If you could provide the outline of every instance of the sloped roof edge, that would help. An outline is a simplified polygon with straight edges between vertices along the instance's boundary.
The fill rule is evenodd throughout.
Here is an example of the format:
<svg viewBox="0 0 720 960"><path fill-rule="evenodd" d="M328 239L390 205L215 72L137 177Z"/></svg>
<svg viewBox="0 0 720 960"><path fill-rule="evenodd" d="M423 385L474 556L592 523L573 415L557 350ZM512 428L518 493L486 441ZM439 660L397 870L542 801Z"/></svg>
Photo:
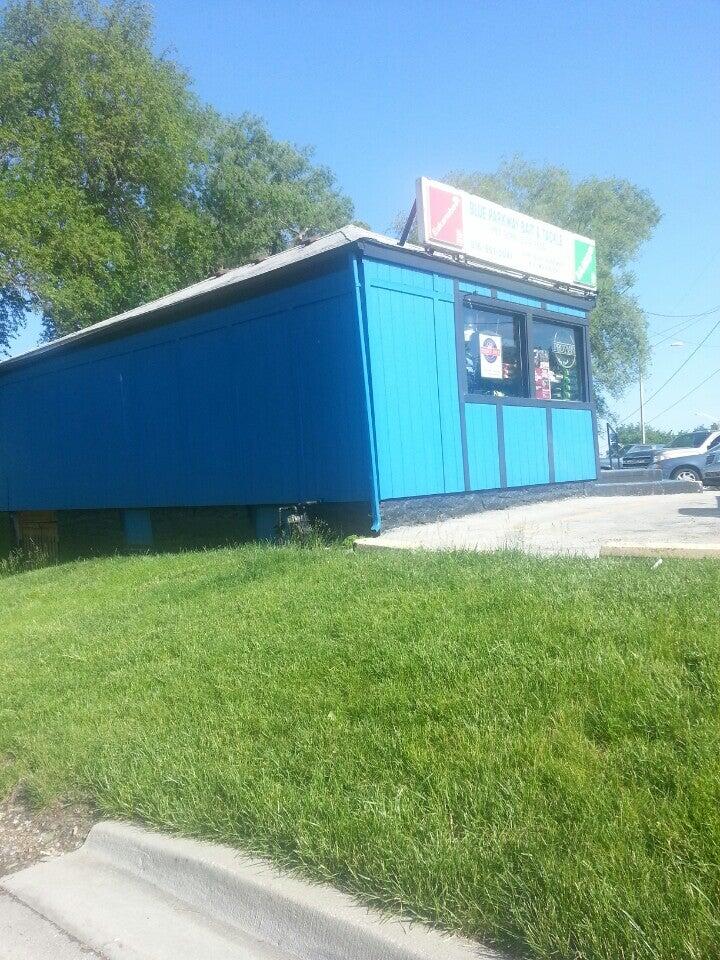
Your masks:
<svg viewBox="0 0 720 960"><path fill-rule="evenodd" d="M0 375L9 368L47 354L63 347L94 339L110 330L120 329L144 317L150 317L166 309L190 303L207 295L231 288L238 288L252 280L362 241L389 248L399 248L399 242L391 237L349 224L324 236L305 244L295 246L257 262L237 267L166 295L162 297L31 349L21 354L0 361ZM451 257L438 252L430 253L420 246L407 243L400 249L415 253L434 261L454 262ZM464 266L485 272L502 273L491 265L468 263Z"/></svg>

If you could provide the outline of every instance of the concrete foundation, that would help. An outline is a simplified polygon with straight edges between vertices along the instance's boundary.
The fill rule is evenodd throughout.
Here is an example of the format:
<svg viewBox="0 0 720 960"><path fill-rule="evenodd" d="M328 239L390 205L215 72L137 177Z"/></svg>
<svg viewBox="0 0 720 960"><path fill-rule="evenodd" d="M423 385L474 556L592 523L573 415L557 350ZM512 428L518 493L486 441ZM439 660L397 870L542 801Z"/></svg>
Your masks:
<svg viewBox="0 0 720 960"><path fill-rule="evenodd" d="M643 496L701 492L702 484L691 481L669 481L658 479L652 471L628 470L604 473L599 480L546 485L532 487L429 496L385 501L381 503L382 530L387 531L399 526L436 522L488 511L495 511L580 497Z"/></svg>

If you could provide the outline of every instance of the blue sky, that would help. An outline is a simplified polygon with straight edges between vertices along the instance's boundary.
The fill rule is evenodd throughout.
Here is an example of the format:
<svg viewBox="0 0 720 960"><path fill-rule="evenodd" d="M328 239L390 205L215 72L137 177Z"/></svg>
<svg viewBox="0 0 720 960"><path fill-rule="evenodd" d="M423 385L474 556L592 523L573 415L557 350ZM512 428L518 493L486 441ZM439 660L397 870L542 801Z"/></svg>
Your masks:
<svg viewBox="0 0 720 960"><path fill-rule="evenodd" d="M669 314L692 314L719 308L656 348L647 396L654 392L691 353L720 317L720 0L565 2L546 0L383 0L155 0L158 50L167 50L189 71L199 96L226 113L254 112L266 117L274 136L315 147L317 160L334 169L340 186L353 198L357 216L384 232L398 212L409 208L417 175L437 177L452 169L494 169L503 158L518 153L533 161L565 165L576 177L621 175L648 189L664 213L662 223L636 264L638 295L646 311ZM720 418L720 373L665 415L661 413L720 366L720 325L700 351L648 406L647 416L661 426L682 427ZM680 320L651 317L651 335L654 340ZM620 416L630 415L637 405L636 389L615 406ZM34 327L20 339L16 349L27 347L38 334Z"/></svg>

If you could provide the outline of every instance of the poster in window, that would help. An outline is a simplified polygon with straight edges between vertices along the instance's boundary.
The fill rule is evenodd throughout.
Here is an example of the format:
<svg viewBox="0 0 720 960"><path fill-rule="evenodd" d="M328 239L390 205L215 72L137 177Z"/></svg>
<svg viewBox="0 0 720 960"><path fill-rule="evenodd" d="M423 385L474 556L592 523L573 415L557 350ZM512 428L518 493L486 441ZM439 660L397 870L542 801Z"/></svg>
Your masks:
<svg viewBox="0 0 720 960"><path fill-rule="evenodd" d="M540 399L547 400L551 399L551 376L549 354L548 350L538 349L534 349L534 378L535 398Z"/></svg>
<svg viewBox="0 0 720 960"><path fill-rule="evenodd" d="M480 374L481 378L503 379L502 341L502 337L496 334L486 333L479 332Z"/></svg>

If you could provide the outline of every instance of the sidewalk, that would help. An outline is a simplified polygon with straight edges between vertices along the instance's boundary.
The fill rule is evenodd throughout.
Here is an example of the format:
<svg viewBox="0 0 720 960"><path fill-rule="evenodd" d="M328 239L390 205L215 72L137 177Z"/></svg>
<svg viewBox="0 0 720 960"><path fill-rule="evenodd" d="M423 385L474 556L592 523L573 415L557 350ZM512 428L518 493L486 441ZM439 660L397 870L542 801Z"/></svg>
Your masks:
<svg viewBox="0 0 720 960"><path fill-rule="evenodd" d="M514 549L537 554L581 555L595 557L612 552L612 545L622 546L623 555L663 555L663 546L672 548L667 555L679 555L678 550L688 546L695 556L704 548L707 556L720 554L720 494L709 491L659 496L591 497L543 502L500 510L492 510L429 523L395 527L373 538L362 538L355 543L357 549L491 550Z"/></svg>

